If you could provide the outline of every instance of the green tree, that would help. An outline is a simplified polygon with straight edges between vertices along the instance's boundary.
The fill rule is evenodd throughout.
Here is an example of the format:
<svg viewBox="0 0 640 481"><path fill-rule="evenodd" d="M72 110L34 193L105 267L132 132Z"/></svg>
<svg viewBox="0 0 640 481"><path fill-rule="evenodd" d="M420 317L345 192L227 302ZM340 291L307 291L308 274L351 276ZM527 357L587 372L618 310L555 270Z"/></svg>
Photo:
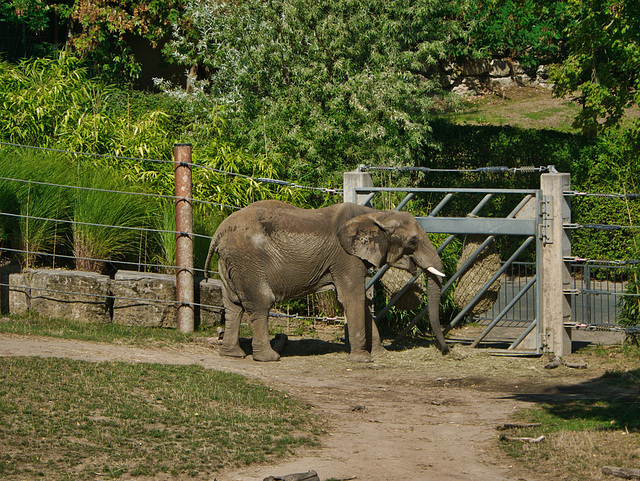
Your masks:
<svg viewBox="0 0 640 481"><path fill-rule="evenodd" d="M566 43L566 58L553 72L552 79L555 84L554 91L556 95L564 97L578 91L583 110L576 118L574 125L588 135L594 136L605 127L613 126L619 123L626 108L638 103L640 82L640 3L635 0L572 0L568 2L569 23L565 31Z"/></svg>
<svg viewBox="0 0 640 481"><path fill-rule="evenodd" d="M22 58L30 56L47 54L57 45L66 41L66 27L69 23L73 8L74 0L5 0L0 3L0 29L3 33L0 37L0 49L8 59Z"/></svg>
<svg viewBox="0 0 640 481"><path fill-rule="evenodd" d="M135 38L142 38L148 41L153 48L159 47L169 32L171 23L181 24L184 0L76 0L72 16L75 28L70 37L69 45L77 55L90 61L97 72L106 79L124 82L138 78L141 70L141 59L135 57L131 40Z"/></svg>
<svg viewBox="0 0 640 481"><path fill-rule="evenodd" d="M0 29L4 32L0 39L0 51L6 52L6 57L13 60L45 55L57 50L71 51L75 55L88 62L96 73L107 80L128 83L139 77L144 59L136 58L133 45L144 39L154 48L161 48L164 40L169 36L172 24L180 24L185 0L3 0L0 4Z"/></svg>
<svg viewBox="0 0 640 481"><path fill-rule="evenodd" d="M178 28L173 46L175 59L190 67L197 61L208 71L208 88L217 102L226 105L231 128L252 153L278 152L289 159L292 177L301 182L316 182L319 178L330 179L334 172L359 163L401 164L415 161L430 142L429 118L435 95L442 92L437 77L437 63L446 58L452 40L462 37L457 19L462 3L455 0L314 0L253 0L223 3L193 0L187 3L188 30Z"/></svg>
<svg viewBox="0 0 640 481"><path fill-rule="evenodd" d="M470 3L462 19L467 26L467 41L456 46L459 55L484 57L493 55L508 56L514 59L519 59L524 65L537 65L543 60L554 58L561 52L559 46L565 23L566 3L553 0L481 0Z"/></svg>

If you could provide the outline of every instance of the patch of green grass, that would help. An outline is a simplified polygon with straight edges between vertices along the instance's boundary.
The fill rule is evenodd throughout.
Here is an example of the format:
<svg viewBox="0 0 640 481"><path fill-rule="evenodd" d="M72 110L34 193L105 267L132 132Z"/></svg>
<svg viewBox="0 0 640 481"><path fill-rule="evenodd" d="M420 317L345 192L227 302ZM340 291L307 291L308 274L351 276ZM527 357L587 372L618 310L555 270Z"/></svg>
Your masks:
<svg viewBox="0 0 640 481"><path fill-rule="evenodd" d="M513 429L506 433L510 436L536 438L544 434L545 440L537 445L514 441L502 441L501 444L506 453L520 460L527 467L547 473L556 478L575 481L599 479L602 466L636 467L640 453L640 371L637 367L640 356L640 348L624 345L607 347L599 346L580 351L582 355L593 356L600 361L610 362L616 366L597 379L588 380L580 384L559 387L557 393L543 396L536 407L518 411L516 418L527 423L539 423L540 427Z"/></svg>
<svg viewBox="0 0 640 481"><path fill-rule="evenodd" d="M95 323L74 321L42 317L33 313L19 317L15 316L0 318L0 333L7 333L43 336L86 341L136 345L169 345L181 343L199 337L218 336L211 326L207 325L193 333L187 334L182 333L175 329L164 329L155 327L129 326L110 323Z"/></svg>
<svg viewBox="0 0 640 481"><path fill-rule="evenodd" d="M26 358L0 358L0 478L5 479L75 479L116 478L126 474L131 476L167 474L209 477L223 466L252 463L287 454L299 446L316 444L319 432L306 408L275 390L248 382L242 376L191 366L177 366L153 364L95 363L58 359Z"/></svg>
<svg viewBox="0 0 640 481"><path fill-rule="evenodd" d="M478 125L506 125L528 129L551 129L564 132L573 132L572 123L573 119L579 111L579 107L575 103L559 99L553 98L551 92L541 89L513 89L505 96L493 94L467 100L459 103L455 109L444 114L443 117L452 123Z"/></svg>
<svg viewBox="0 0 640 481"><path fill-rule="evenodd" d="M521 411L519 417L533 423L541 423L542 427L532 434L542 435L561 431L614 430L640 430L640 402L635 402L625 395L608 399L590 399L570 401L564 401L560 403L544 403L538 408Z"/></svg>
<svg viewBox="0 0 640 481"><path fill-rule="evenodd" d="M542 120L550 118L555 116L559 114L563 114L568 110L563 107L557 107L555 108L550 108L528 112L523 112L521 115L528 119L535 120Z"/></svg>

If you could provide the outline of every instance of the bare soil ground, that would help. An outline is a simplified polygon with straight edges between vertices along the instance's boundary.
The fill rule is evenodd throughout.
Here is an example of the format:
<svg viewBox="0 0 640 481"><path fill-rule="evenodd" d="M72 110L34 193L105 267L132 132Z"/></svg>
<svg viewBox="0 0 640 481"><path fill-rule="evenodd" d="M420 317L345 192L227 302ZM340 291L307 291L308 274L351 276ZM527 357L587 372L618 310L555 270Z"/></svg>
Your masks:
<svg viewBox="0 0 640 481"><path fill-rule="evenodd" d="M135 347L38 337L3 334L0 338L0 356L26 356L61 357L91 361L113 361L184 364L197 364L208 368L238 373L276 388L307 403L324 424L326 432L319 447L301 451L294 457L256 466L230 467L216 474L217 481L261 480L268 475L281 475L315 470L321 479L393 480L398 481L425 479L444 481L451 480L551 480L543 474L526 470L504 454L499 447L497 426L510 421L515 410L555 397L601 389L598 380L605 372L605 367L595 365L581 371L564 367L552 370L544 369L547 358L501 357L491 356L485 352L458 346L446 358L432 347L422 347L401 351L390 351L377 358L374 364L354 364L349 362L342 346L328 341L291 339L280 363L255 363L251 358L235 359L220 357L214 345L207 342L188 343L178 348Z"/></svg>

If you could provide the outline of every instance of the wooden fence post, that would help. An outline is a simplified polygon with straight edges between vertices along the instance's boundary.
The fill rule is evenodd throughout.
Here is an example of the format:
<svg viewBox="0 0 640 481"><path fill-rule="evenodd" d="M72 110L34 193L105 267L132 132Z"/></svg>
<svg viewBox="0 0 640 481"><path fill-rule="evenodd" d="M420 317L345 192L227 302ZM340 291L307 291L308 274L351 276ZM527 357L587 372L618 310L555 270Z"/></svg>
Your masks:
<svg viewBox="0 0 640 481"><path fill-rule="evenodd" d="M177 326L179 331L185 333L193 332L195 327L194 298L193 244L192 180L191 151L191 144L175 144L174 149L175 191L176 250L176 286Z"/></svg>
<svg viewBox="0 0 640 481"><path fill-rule="evenodd" d="M571 214L570 205L563 192L570 189L570 174L564 173L546 173L541 175L542 205L542 283L541 308L542 329L547 349L559 356L564 356L571 353L571 329L567 326L571 320L571 298L566 292L570 287L570 274L568 265L565 261L571 254L571 246L569 237L563 225L571 222Z"/></svg>

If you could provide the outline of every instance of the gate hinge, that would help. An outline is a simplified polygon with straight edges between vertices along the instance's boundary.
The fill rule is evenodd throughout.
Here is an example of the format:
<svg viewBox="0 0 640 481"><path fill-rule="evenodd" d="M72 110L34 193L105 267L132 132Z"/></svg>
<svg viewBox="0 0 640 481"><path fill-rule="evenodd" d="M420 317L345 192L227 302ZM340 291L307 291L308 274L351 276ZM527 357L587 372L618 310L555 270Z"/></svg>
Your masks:
<svg viewBox="0 0 640 481"><path fill-rule="evenodd" d="M553 244L554 241L553 236L553 198L550 196L542 196L540 207L541 222L539 225L540 230L539 237L544 244Z"/></svg>

